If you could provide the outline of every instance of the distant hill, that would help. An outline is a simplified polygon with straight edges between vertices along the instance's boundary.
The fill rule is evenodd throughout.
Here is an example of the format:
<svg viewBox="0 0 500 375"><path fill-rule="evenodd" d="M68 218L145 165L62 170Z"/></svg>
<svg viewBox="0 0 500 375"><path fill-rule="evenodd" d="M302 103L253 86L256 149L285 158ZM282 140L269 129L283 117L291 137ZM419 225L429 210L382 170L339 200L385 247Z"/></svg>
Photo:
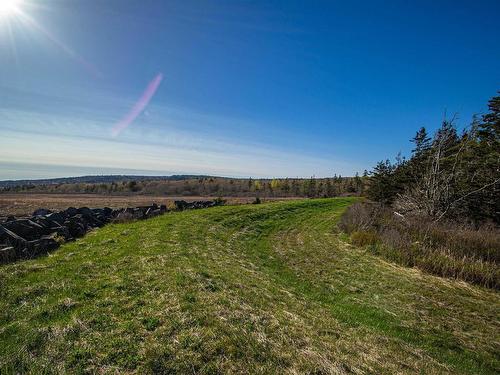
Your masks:
<svg viewBox="0 0 500 375"><path fill-rule="evenodd" d="M89 176L67 177L62 178L40 179L12 180L6 180L0 181L0 188L7 187L12 187L26 185L31 185L35 186L44 185L71 184L85 183L90 184L127 182L132 181L177 181L198 178L206 178L211 176L203 175L182 175L160 176L148 176L126 175L87 175Z"/></svg>

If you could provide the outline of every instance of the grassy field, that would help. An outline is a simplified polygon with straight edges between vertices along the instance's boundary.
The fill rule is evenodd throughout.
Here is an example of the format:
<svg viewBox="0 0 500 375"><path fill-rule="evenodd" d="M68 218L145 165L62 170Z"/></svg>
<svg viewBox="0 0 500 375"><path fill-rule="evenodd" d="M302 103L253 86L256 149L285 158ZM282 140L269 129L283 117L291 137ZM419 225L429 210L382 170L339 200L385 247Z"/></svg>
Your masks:
<svg viewBox="0 0 500 375"><path fill-rule="evenodd" d="M349 246L335 230L335 223L353 198L280 202L258 205L231 206L169 214L147 221L106 226L75 242L64 245L50 256L0 267L0 372L63 373L95 372L104 373L340 373L492 373L500 372L500 299L497 292L455 281L423 274L416 270L391 264L363 250Z"/></svg>

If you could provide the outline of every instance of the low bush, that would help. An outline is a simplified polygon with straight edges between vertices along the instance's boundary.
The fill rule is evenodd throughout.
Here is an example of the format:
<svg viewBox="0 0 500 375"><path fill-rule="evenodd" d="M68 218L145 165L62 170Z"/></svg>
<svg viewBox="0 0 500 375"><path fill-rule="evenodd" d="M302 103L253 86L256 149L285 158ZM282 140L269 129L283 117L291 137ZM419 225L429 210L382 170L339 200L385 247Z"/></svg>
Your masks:
<svg viewBox="0 0 500 375"><path fill-rule="evenodd" d="M374 203L364 203L362 204L358 203L349 207L345 214L341 218L339 224L340 229L349 234L355 231L366 231L374 228L376 219L379 215L381 211L382 206L378 204Z"/></svg>
<svg viewBox="0 0 500 375"><path fill-rule="evenodd" d="M351 244L358 246L367 246L371 252L386 259L406 266L415 267L435 275L454 278L496 289L500 289L500 231L498 227L490 224L477 228L466 223L446 222L434 222L428 218L420 216L419 217L403 216L382 205L368 202L354 204L344 213L339 223L339 228L350 236Z"/></svg>
<svg viewBox="0 0 500 375"><path fill-rule="evenodd" d="M372 231L355 231L351 233L351 241L354 245L359 246L376 245L379 241L379 237L376 232Z"/></svg>

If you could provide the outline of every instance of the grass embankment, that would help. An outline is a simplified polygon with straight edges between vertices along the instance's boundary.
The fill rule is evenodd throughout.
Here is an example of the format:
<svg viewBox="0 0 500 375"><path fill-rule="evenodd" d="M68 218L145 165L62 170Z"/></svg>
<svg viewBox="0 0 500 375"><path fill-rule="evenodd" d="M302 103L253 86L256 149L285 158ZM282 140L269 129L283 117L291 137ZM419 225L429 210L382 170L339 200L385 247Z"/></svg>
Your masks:
<svg viewBox="0 0 500 375"><path fill-rule="evenodd" d="M144 222L110 225L62 247L50 256L0 267L1 292L0 307L0 372L62 372L211 373L230 372L253 373L416 373L496 373L499 369L499 296L497 292L458 282L423 274L416 270L392 265L360 249L347 245L334 230L336 221L352 199L324 199L217 208L169 214Z"/></svg>

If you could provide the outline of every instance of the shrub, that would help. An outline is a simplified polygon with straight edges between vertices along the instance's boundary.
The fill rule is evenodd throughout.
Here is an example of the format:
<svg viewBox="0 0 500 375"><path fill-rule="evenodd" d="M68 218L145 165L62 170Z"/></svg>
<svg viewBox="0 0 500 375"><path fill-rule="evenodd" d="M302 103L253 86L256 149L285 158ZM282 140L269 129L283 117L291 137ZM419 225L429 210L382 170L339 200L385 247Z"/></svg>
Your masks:
<svg viewBox="0 0 500 375"><path fill-rule="evenodd" d="M381 205L373 203L357 203L350 206L341 218L339 224L340 229L349 234L354 231L364 231L368 230L373 229L375 225L375 221L379 214L382 209Z"/></svg>
<svg viewBox="0 0 500 375"><path fill-rule="evenodd" d="M215 199L214 198L214 203L216 206L225 205L227 201L221 197L220 196Z"/></svg>
<svg viewBox="0 0 500 375"><path fill-rule="evenodd" d="M351 243L357 246L367 246L371 252L386 259L406 266L417 267L424 271L435 275L454 278L496 289L500 289L500 229L492 225L487 225L477 228L465 223L448 222L437 223L424 216L404 216L396 213L384 206L367 202L362 202L349 207L341 218L339 224L341 230L350 235Z"/></svg>
<svg viewBox="0 0 500 375"><path fill-rule="evenodd" d="M258 197L256 197L254 201L253 200L252 204L259 204L261 203L261 199Z"/></svg>
<svg viewBox="0 0 500 375"><path fill-rule="evenodd" d="M352 245L361 246L374 245L378 243L379 241L379 237L376 232L372 231L354 231L356 232L352 232L350 237Z"/></svg>

